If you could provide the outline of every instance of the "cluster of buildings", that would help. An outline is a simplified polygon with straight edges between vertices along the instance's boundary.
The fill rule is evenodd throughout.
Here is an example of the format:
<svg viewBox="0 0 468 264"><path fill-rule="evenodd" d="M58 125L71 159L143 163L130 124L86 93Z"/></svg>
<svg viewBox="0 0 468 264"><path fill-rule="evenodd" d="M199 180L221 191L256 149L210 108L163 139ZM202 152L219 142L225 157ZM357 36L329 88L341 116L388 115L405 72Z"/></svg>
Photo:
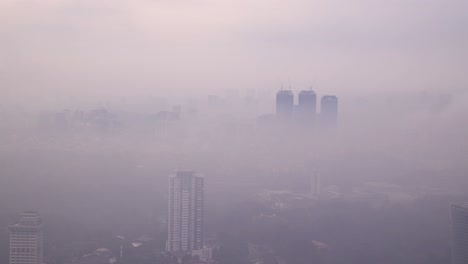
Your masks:
<svg viewBox="0 0 468 264"><path fill-rule="evenodd" d="M173 175L169 177L169 185L168 214L167 223L168 235L166 243L166 252L179 259L189 256L194 260L190 263L211 263L212 255L212 248L207 247L205 233L205 205L204 178L193 171L178 171ZM338 120L338 98L333 95L324 95L320 101L320 113L317 112L317 94L312 90L299 91L296 105L294 93L290 90L279 90L276 95L276 116L278 120L287 121L299 120L301 124L335 125ZM21 214L18 222L8 227L10 238L10 264L44 264L43 251L43 227L42 220L38 212L26 211ZM458 204L451 207L452 234L453 241L452 246L452 264L468 264L468 204ZM97 110L87 115L74 113L80 119L99 124L109 119L109 113L104 110ZM112 256L108 249L99 249L85 257L89 260L98 263L102 258L111 263L117 263L117 258ZM310 178L310 194L314 197L322 196L321 179L319 172L315 172ZM371 193L370 188L374 190L378 187L388 196L395 193L392 186L375 184L359 190L362 195ZM157 119L178 119L179 108L172 112L162 112ZM266 193L267 197L288 195L284 192ZM142 243L134 243L133 247L139 247ZM277 206L281 207L283 203L277 202Z"/></svg>
<svg viewBox="0 0 468 264"><path fill-rule="evenodd" d="M190 257L194 260L190 263L196 264L201 263L209 263L212 258L212 249L205 246L204 193L204 178L192 171L177 171L175 175L171 176L169 180L168 232L168 237L166 245L166 251L179 259ZM21 214L18 222L8 227L10 235L10 264L45 264L43 257L43 227L42 220L38 212L26 211ZM106 261L117 262L117 258L111 256L109 250L100 249L93 253L82 257L85 262L76 262L79 263L104 263L99 261L105 259ZM133 245L137 247L140 245Z"/></svg>
<svg viewBox="0 0 468 264"><path fill-rule="evenodd" d="M322 125L329 125L336 124L338 120L338 100L337 96L331 95L326 95L321 98L320 103L320 114L317 113L317 94L312 90L303 90L298 93L297 106L295 102L294 94L292 90L281 90L276 93L276 114L277 118L284 121L289 120L299 120L303 124L307 124L314 125L317 121Z"/></svg>
<svg viewBox="0 0 468 264"><path fill-rule="evenodd" d="M205 263L212 263L212 249L206 246L205 241L204 178L193 171L178 171L169 178L168 234L165 251L180 260L189 256L194 264ZM9 226L10 242L10 264L45 264L43 257L43 222L38 212L27 211L21 214L18 222ZM453 204L451 208L452 234L452 264L468 264L468 204ZM107 259L118 264L117 258L111 258L109 252L101 250L86 258L94 260ZM311 192L316 195L320 195L320 177L317 172L311 180Z"/></svg>
<svg viewBox="0 0 468 264"><path fill-rule="evenodd" d="M57 131L74 130L82 128L104 130L120 126L120 122L117 115L104 108L97 108L90 111L70 110L67 109L60 112L43 113L40 117L39 122L39 127L43 130L49 130L51 129Z"/></svg>

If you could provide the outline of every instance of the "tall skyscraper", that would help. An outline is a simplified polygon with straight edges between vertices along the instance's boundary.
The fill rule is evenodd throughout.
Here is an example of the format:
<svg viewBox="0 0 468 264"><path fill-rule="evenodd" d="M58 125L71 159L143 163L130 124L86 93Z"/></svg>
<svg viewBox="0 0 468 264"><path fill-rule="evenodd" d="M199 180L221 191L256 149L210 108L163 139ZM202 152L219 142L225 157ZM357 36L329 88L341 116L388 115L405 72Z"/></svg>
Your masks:
<svg viewBox="0 0 468 264"><path fill-rule="evenodd" d="M204 245L204 178L195 174L193 171L178 171L176 174L170 177L169 192L168 232L168 239L166 247L167 251L182 253L202 249Z"/></svg>
<svg viewBox="0 0 468 264"><path fill-rule="evenodd" d="M285 119L290 119L292 116L294 108L294 96L292 91L290 90L281 90L277 92L276 97L276 113L277 117L284 120Z"/></svg>
<svg viewBox="0 0 468 264"><path fill-rule="evenodd" d="M42 221L38 212L27 212L23 212L19 220L16 224L9 226L10 240L10 264L43 264L43 244Z"/></svg>
<svg viewBox="0 0 468 264"><path fill-rule="evenodd" d="M313 124L315 120L316 114L316 93L312 90L304 90L299 93L298 100L298 116L304 124Z"/></svg>
<svg viewBox="0 0 468 264"><path fill-rule="evenodd" d="M452 234L452 264L464 264L468 263L468 203L461 205L455 205L455 204L451 206L451 212Z"/></svg>
<svg viewBox="0 0 468 264"><path fill-rule="evenodd" d="M321 108L320 119L322 124L327 125L332 125L337 123L338 117L338 99L336 96L326 95L328 96L323 96L321 99Z"/></svg>

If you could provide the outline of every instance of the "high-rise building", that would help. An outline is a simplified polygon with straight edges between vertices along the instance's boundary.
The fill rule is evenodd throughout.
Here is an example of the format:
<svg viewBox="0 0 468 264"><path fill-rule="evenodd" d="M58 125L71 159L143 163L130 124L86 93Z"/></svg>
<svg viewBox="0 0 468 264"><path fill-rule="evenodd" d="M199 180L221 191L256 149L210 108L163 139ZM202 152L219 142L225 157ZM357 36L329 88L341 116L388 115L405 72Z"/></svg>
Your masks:
<svg viewBox="0 0 468 264"><path fill-rule="evenodd" d="M294 96L292 91L290 90L281 90L277 92L276 97L276 114L278 118L283 119L290 119L292 116L294 109Z"/></svg>
<svg viewBox="0 0 468 264"><path fill-rule="evenodd" d="M301 120L303 122L306 124L313 124L316 114L316 93L312 90L304 90L299 93L298 100L298 116Z"/></svg>
<svg viewBox="0 0 468 264"><path fill-rule="evenodd" d="M320 119L322 124L326 125L335 124L337 123L338 115L338 99L336 96L326 95L321 98L321 106Z"/></svg>
<svg viewBox="0 0 468 264"><path fill-rule="evenodd" d="M455 205L455 204L451 206L451 212L452 234L452 264L464 264L468 263L468 203L461 205Z"/></svg>
<svg viewBox="0 0 468 264"><path fill-rule="evenodd" d="M170 177L169 192L168 232L168 238L166 247L167 251L174 252L189 252L193 250L198 250L203 248L204 244L204 178L195 174L193 171L178 171L176 174Z"/></svg>
<svg viewBox="0 0 468 264"><path fill-rule="evenodd" d="M32 212L28 211L22 213L19 220L16 224L9 226L10 240L10 264L43 264L43 244L42 221L38 212Z"/></svg>

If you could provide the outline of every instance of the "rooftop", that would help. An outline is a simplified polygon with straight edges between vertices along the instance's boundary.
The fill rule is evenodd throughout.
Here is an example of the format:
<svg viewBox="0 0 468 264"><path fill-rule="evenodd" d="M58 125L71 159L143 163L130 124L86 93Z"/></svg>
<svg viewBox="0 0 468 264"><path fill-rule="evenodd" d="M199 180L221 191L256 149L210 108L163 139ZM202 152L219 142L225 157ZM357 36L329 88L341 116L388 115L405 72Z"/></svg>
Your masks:
<svg viewBox="0 0 468 264"><path fill-rule="evenodd" d="M303 90L299 92L299 95L305 94L306 95L315 95L316 93L312 90Z"/></svg>
<svg viewBox="0 0 468 264"><path fill-rule="evenodd" d="M277 93L277 95L282 95L280 94L289 95L293 95L293 92L290 90L279 90Z"/></svg>
<svg viewBox="0 0 468 264"><path fill-rule="evenodd" d="M456 208L468 211L468 202L464 202L460 203L452 204L452 207L456 207Z"/></svg>

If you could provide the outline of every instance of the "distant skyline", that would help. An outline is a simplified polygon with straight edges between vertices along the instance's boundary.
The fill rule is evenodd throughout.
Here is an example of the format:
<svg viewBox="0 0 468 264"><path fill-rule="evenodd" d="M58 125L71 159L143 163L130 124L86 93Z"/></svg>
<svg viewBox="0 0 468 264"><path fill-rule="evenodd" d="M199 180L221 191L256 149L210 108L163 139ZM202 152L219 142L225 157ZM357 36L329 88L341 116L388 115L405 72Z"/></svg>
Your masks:
<svg viewBox="0 0 468 264"><path fill-rule="evenodd" d="M144 97L150 95L168 96L200 92L211 93L228 89L277 89L289 79L293 89L303 89L313 85L328 94L341 94L355 92L371 92L464 89L468 84L464 71L468 66L468 31L464 25L468 24L466 13L468 2L461 0L442 1L438 0L384 1L356 0L308 1L304 0L282 1L215 1L211 0L167 1L92 1L52 0L39 2L6 0L0 3L2 41L0 45L0 101L33 102L72 97L83 98L104 98L108 96Z"/></svg>
<svg viewBox="0 0 468 264"><path fill-rule="evenodd" d="M185 263L253 264L408 263L417 264L449 263L451 258L467 264L468 208L450 205L468 203L468 77L468 0L100 0L0 0L0 228L0 264L72 264L89 262L129 264L140 263L166 264Z"/></svg>

